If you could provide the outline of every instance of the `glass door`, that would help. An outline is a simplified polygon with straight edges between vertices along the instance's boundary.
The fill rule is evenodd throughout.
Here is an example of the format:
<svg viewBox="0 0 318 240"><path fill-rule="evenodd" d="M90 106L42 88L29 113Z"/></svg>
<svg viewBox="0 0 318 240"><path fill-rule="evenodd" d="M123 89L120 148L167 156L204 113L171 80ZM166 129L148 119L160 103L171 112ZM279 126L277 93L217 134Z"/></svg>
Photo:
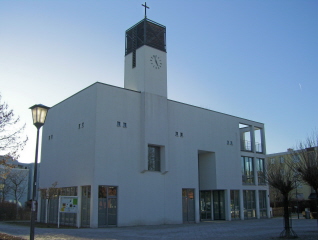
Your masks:
<svg viewBox="0 0 318 240"><path fill-rule="evenodd" d="M183 222L194 222L195 220L195 204L194 193L194 189L182 189L182 200L183 218Z"/></svg>
<svg viewBox="0 0 318 240"><path fill-rule="evenodd" d="M232 190L230 191L231 207L231 219L240 219L240 203L239 194L239 190Z"/></svg>
<svg viewBox="0 0 318 240"><path fill-rule="evenodd" d="M224 191L222 190L216 190L218 191L213 191L213 212L214 220L225 220L225 204Z"/></svg>
<svg viewBox="0 0 318 240"><path fill-rule="evenodd" d="M201 191L200 194L200 205L201 217L201 221L207 220L211 220L212 217L211 212L211 191Z"/></svg>
<svg viewBox="0 0 318 240"><path fill-rule="evenodd" d="M105 227L113 225L117 226L117 187L101 186L99 186L98 211L98 227Z"/></svg>
<svg viewBox="0 0 318 240"><path fill-rule="evenodd" d="M243 190L244 208L244 218L247 219L252 218L256 218L256 209L255 194L255 190Z"/></svg>

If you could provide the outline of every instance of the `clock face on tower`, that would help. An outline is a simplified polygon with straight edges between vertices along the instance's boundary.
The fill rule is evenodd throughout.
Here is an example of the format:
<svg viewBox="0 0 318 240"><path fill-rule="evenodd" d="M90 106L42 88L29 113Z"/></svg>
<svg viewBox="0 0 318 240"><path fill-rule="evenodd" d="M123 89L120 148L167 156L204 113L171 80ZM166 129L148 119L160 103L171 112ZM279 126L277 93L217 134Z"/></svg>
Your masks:
<svg viewBox="0 0 318 240"><path fill-rule="evenodd" d="M162 67L162 62L159 56L155 55L152 55L150 58L150 64L154 67L152 68L159 69Z"/></svg>

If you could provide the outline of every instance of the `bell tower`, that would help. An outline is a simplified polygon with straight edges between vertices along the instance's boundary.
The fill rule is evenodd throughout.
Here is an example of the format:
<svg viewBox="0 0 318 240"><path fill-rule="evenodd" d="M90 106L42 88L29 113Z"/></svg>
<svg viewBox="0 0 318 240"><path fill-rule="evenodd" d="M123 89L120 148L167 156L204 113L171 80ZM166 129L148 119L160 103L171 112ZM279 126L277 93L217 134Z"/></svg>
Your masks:
<svg viewBox="0 0 318 240"><path fill-rule="evenodd" d="M145 13L145 18L127 30L126 29L125 54L125 64L124 83L124 87L128 89L155 94L160 96L167 97L167 69L166 46L166 27L147 18ZM143 5L146 11L147 6Z"/></svg>

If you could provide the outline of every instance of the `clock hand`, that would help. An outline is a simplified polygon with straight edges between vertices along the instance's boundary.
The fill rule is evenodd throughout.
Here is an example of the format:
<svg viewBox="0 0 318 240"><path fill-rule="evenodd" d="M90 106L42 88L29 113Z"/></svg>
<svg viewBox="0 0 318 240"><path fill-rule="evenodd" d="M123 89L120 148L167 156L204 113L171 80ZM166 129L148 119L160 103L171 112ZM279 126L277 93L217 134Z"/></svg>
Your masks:
<svg viewBox="0 0 318 240"><path fill-rule="evenodd" d="M157 58L155 58L155 61L158 67L158 65Z"/></svg>

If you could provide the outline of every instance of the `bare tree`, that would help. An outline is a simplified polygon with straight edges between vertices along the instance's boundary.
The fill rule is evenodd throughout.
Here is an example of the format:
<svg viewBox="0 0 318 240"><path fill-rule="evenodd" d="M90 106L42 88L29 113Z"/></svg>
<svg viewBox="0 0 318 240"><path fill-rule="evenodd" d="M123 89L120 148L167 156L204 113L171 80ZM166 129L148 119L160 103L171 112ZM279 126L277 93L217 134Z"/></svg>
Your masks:
<svg viewBox="0 0 318 240"><path fill-rule="evenodd" d="M55 187L59 184L58 183L57 181L53 183L52 186L47 189L40 189L41 193L41 198L43 199L45 198L47 200L46 205L46 218L45 222L48 223L50 222L50 210L51 200L56 199L58 197L60 188Z"/></svg>
<svg viewBox="0 0 318 240"><path fill-rule="evenodd" d="M266 168L265 178L268 184L279 191L283 197L284 215L284 230L281 232L280 237L292 238L297 236L290 225L289 216L289 200L291 191L296 188L296 184L295 177L297 177L294 172L292 167L287 164L287 165L280 163L273 164L268 161Z"/></svg>
<svg viewBox="0 0 318 240"><path fill-rule="evenodd" d="M274 204L274 208L276 208L277 204L277 202L281 202L282 200L282 196L280 192L280 191L275 188L274 189L271 185L270 188L270 201Z"/></svg>
<svg viewBox="0 0 318 240"><path fill-rule="evenodd" d="M7 178L10 172L10 168L9 168L5 166L0 166L0 198L2 203L5 202L6 198L9 194L11 189L9 184L7 183L9 182L8 178Z"/></svg>
<svg viewBox="0 0 318 240"><path fill-rule="evenodd" d="M7 178L9 180L8 183L10 185L10 189L11 193L14 197L14 198L16 205L16 215L18 218L18 214L19 202L22 197L26 192L27 191L28 177L28 171L24 171L26 170L12 168L10 173Z"/></svg>
<svg viewBox="0 0 318 240"><path fill-rule="evenodd" d="M3 155L13 157L11 158L16 159L19 157L19 153L24 147L28 139L27 137L22 135L25 128L25 124L23 125L20 124L20 118L15 116L14 111L8 107L8 103L2 103L1 98L1 93L0 95L0 154ZM5 158L0 161L5 163Z"/></svg>
<svg viewBox="0 0 318 240"><path fill-rule="evenodd" d="M316 211L318 215L318 132L313 132L312 136L308 137L305 141L301 142L297 145L297 149L293 150L291 153L292 159L293 157L293 162L292 166L294 170L299 174L301 180L313 188L316 194ZM317 218L317 227L318 225L318 217Z"/></svg>

